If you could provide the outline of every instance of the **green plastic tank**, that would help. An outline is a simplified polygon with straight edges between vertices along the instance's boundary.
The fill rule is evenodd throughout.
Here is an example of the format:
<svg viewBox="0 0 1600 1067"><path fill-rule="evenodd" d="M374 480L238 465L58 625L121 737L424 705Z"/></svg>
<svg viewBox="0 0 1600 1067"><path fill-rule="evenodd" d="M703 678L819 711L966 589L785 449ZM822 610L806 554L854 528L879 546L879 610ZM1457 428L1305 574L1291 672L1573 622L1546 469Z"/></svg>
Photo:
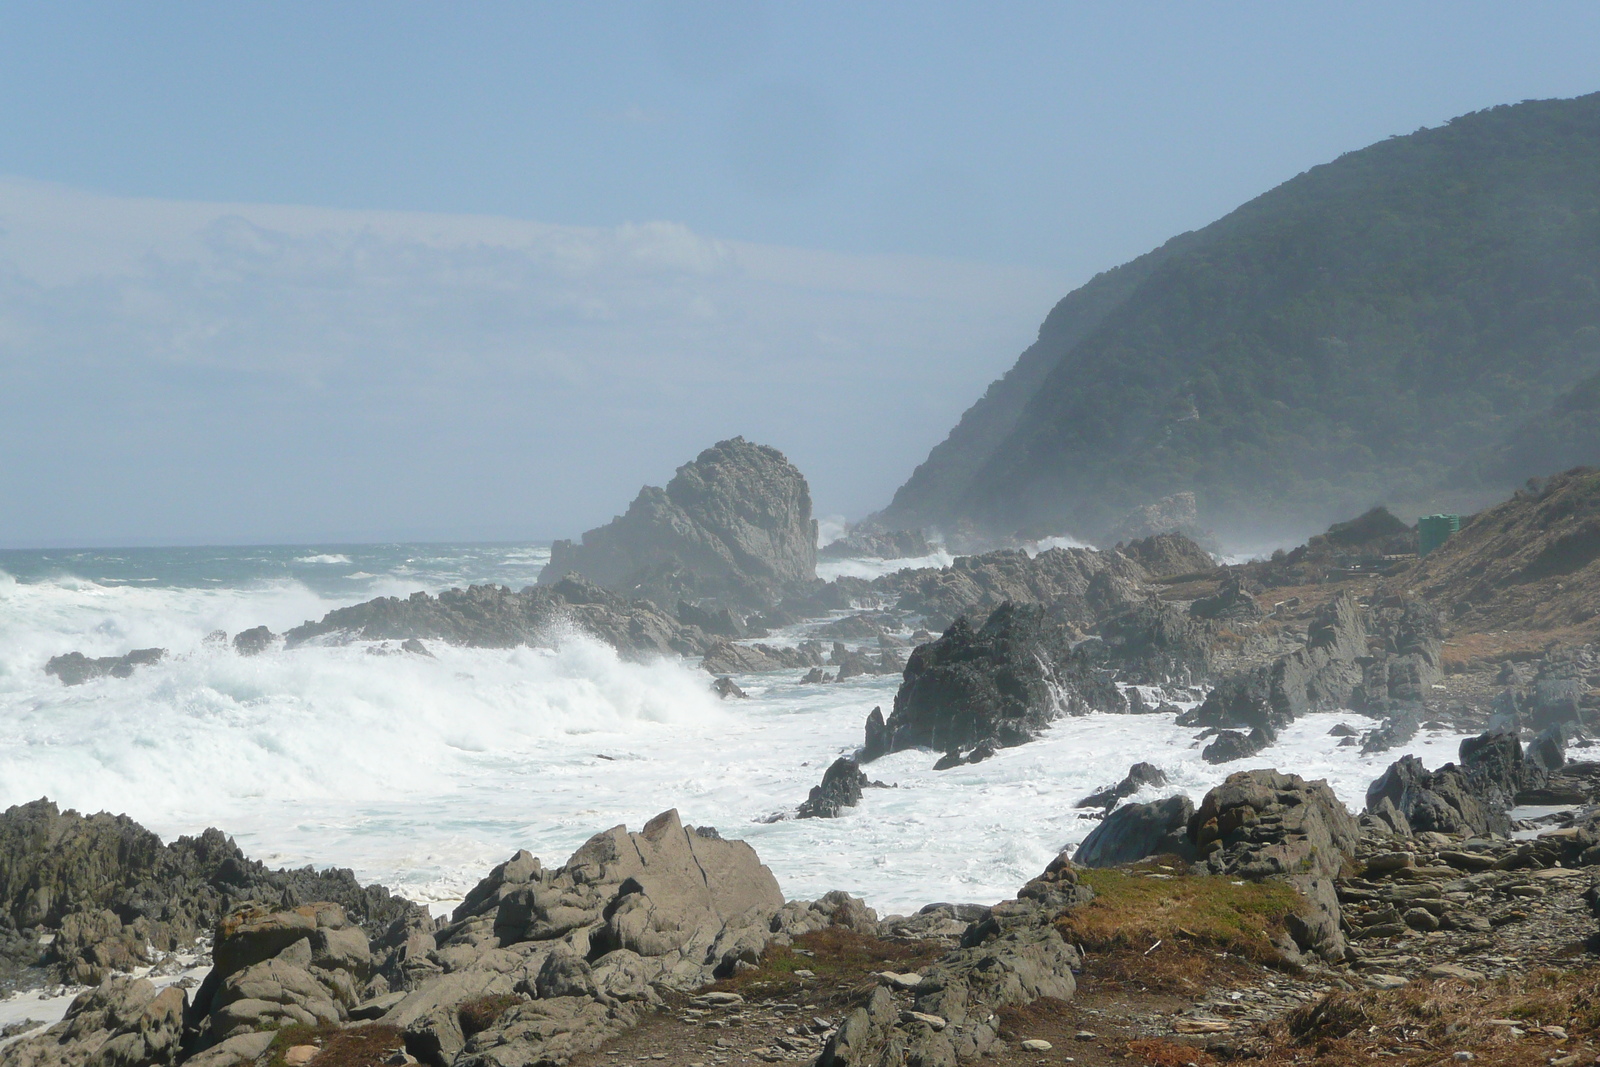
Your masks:
<svg viewBox="0 0 1600 1067"><path fill-rule="evenodd" d="M1419 544L1418 551L1419 557L1424 557L1441 545L1460 529L1460 516L1456 514L1438 514L1420 517L1418 524Z"/></svg>

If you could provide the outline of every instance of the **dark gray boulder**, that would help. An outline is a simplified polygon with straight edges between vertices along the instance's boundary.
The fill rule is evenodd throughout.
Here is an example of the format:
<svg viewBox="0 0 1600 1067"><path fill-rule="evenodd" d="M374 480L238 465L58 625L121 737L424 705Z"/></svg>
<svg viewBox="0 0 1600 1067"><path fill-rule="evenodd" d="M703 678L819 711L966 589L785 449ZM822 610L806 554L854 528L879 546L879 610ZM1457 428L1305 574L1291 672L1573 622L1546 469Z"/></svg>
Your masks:
<svg viewBox="0 0 1600 1067"><path fill-rule="evenodd" d="M603 587L660 605L675 605L679 599L716 602L722 606L758 610L776 605L786 593L802 591L815 582L817 532L806 478L779 451L738 438L719 442L679 469L664 488L644 487L624 515L583 535L581 542L557 541L538 584L548 586L576 572Z"/></svg>
<svg viewBox="0 0 1600 1067"><path fill-rule="evenodd" d="M1147 762L1133 764L1123 779L1116 784L1088 795L1078 802L1077 806L1082 808L1099 807L1109 809L1119 801L1132 795L1145 786L1161 786L1167 783L1167 776L1161 769Z"/></svg>
<svg viewBox="0 0 1600 1067"><path fill-rule="evenodd" d="M270 648L274 640L274 635L268 627L263 625L237 633L232 642L235 651L242 656L253 656L258 655Z"/></svg>
<svg viewBox="0 0 1600 1067"><path fill-rule="evenodd" d="M1208 763L1219 764L1253 757L1276 741L1276 731L1267 726L1257 726L1247 734L1236 730L1222 730L1217 732L1213 741L1202 750L1202 756Z"/></svg>
<svg viewBox="0 0 1600 1067"><path fill-rule="evenodd" d="M1118 546L1118 550L1138 563L1151 577L1172 577L1213 572L1217 566L1215 560L1193 540L1179 533L1169 532L1134 540Z"/></svg>
<svg viewBox="0 0 1600 1067"><path fill-rule="evenodd" d="M1508 732L1489 732L1461 742L1459 761L1430 772L1415 756L1408 755L1391 765L1366 791L1366 809L1373 813L1383 812L1385 823L1402 832L1437 832L1457 834L1509 833L1508 811L1520 791L1544 785L1545 773L1525 760L1517 736Z"/></svg>
<svg viewBox="0 0 1600 1067"><path fill-rule="evenodd" d="M125 678L130 676L136 667L152 665L164 658L167 650L160 648L136 649L117 657L89 658L80 652L75 651L53 657L48 661L44 669L46 674L58 677L64 685L75 686L99 677Z"/></svg>
<svg viewBox="0 0 1600 1067"><path fill-rule="evenodd" d="M1074 863L1088 867L1108 867L1137 861L1153 855L1174 854L1187 862L1195 859L1194 845L1187 832L1187 826L1195 811L1193 803L1185 796L1179 795L1151 803L1126 804L1109 814L1082 843L1073 858Z"/></svg>
<svg viewBox="0 0 1600 1067"><path fill-rule="evenodd" d="M1086 659L1076 654L1068 631L1048 617L1041 606L1007 603L997 608L979 630L958 619L939 640L918 647L911 656L885 728L888 736L885 752L920 747L944 751L969 750L984 742L1006 748L1031 740L1059 715L1092 710L1124 710L1127 702L1115 685Z"/></svg>
<svg viewBox="0 0 1600 1067"><path fill-rule="evenodd" d="M841 756L829 766L819 785L812 788L807 800L799 806L797 818L831 818L839 816L845 808L854 807L861 800L863 788L872 784L855 759Z"/></svg>

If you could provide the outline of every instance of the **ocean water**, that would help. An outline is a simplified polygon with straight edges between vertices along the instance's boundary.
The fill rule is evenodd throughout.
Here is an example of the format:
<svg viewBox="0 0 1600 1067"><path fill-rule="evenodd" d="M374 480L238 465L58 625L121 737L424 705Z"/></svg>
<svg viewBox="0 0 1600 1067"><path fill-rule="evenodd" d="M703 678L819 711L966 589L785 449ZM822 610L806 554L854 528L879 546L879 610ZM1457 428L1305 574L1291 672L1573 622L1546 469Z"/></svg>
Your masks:
<svg viewBox="0 0 1600 1067"><path fill-rule="evenodd" d="M385 545L0 553L0 808L46 795L64 807L126 813L167 839L215 825L234 835L249 855L274 864L340 866L442 909L518 847L557 864L593 833L620 823L635 828L662 809L752 843L792 899L846 888L887 914L936 901L990 902L1006 896L1096 825L1072 804L1144 759L1165 768L1173 782L1140 800L1182 790L1197 800L1231 770L1263 765L1328 780L1347 803L1358 808L1367 785L1401 751L1365 758L1327 734L1350 714L1310 715L1256 760L1217 769L1202 762L1194 734L1162 716L1093 716L1059 721L1041 740L972 766L934 773L934 752L902 752L869 765L870 776L887 783L839 820L768 820L800 803L831 760L859 745L867 712L892 706L898 676L802 686L796 672L736 677L751 699L719 702L693 661L632 662L580 634L566 635L555 649L472 650L431 643L435 658L372 654L366 645L282 650L244 659L205 637L265 624L277 632L364 598L482 582L528 585L548 557L540 545ZM170 650L160 665L70 688L42 672L48 657L75 649L96 657L150 645ZM1433 766L1454 757L1459 736L1424 733L1408 748ZM872 574L879 561L840 561ZM797 641L805 627L775 636Z"/></svg>

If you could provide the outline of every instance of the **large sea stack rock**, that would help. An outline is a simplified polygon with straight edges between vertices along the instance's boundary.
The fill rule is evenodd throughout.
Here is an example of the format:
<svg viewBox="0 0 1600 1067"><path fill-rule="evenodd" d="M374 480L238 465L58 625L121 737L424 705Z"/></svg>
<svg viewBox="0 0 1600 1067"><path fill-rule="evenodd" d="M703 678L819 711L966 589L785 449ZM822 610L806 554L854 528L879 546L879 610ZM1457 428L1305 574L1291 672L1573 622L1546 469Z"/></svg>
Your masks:
<svg viewBox="0 0 1600 1067"><path fill-rule="evenodd" d="M786 592L799 590L815 580L817 532L808 485L803 475L778 450L736 438L716 444L679 469L665 488L645 486L624 515L583 535L581 543L557 541L539 583L545 586L575 572L608 589L671 608L681 598L693 602L708 600L736 608L761 609L776 603Z"/></svg>
<svg viewBox="0 0 1600 1067"><path fill-rule="evenodd" d="M980 630L959 619L938 640L921 646L912 653L884 731L883 752L922 747L950 752L983 746L1010 747L1032 740L1057 716L1091 710L1126 711L1126 697L1084 658L1075 655L1069 632L1049 618L1042 606L1006 603L994 610Z"/></svg>

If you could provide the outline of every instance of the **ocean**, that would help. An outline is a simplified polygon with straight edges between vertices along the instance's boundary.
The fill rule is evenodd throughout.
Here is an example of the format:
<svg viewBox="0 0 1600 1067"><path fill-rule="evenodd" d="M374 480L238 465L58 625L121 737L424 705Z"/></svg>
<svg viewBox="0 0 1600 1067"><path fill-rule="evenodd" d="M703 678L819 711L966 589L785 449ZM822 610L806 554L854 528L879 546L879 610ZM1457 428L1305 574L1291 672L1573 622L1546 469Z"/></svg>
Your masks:
<svg viewBox="0 0 1600 1067"><path fill-rule="evenodd" d="M1136 799L1186 792L1197 801L1232 770L1266 765L1328 782L1357 811L1368 783L1405 750L1432 766L1454 758L1460 735L1426 731L1403 750L1365 757L1327 734L1337 722L1365 723L1352 713L1304 717L1255 760L1216 768L1201 761L1195 734L1164 716L1089 716L1058 721L1044 738L978 764L934 773L935 752L901 752L868 765L869 776L886 783L838 820L787 819L832 760L861 744L863 720L875 705L890 711L899 677L858 678L827 685L800 685L798 671L735 677L750 699L720 701L693 660L631 661L581 634L567 634L554 649L482 650L429 643L434 658L396 654L365 644L270 651L247 659L207 636L267 624L275 633L366 598L482 583L530 585L549 556L544 545L437 544L0 552L0 808L45 796L64 807L125 813L168 840L215 825L233 835L248 855L274 865L341 866L442 911L518 847L557 865L594 832L619 824L635 828L665 808L753 845L791 899L848 889L887 915L938 901L989 902L1004 898L1097 824L1073 804L1145 760L1164 768L1172 783ZM152 645L169 650L160 664L69 688L42 670L50 656L74 650L101 657ZM880 574L906 561L827 560L823 574ZM813 622L768 639L796 642Z"/></svg>

